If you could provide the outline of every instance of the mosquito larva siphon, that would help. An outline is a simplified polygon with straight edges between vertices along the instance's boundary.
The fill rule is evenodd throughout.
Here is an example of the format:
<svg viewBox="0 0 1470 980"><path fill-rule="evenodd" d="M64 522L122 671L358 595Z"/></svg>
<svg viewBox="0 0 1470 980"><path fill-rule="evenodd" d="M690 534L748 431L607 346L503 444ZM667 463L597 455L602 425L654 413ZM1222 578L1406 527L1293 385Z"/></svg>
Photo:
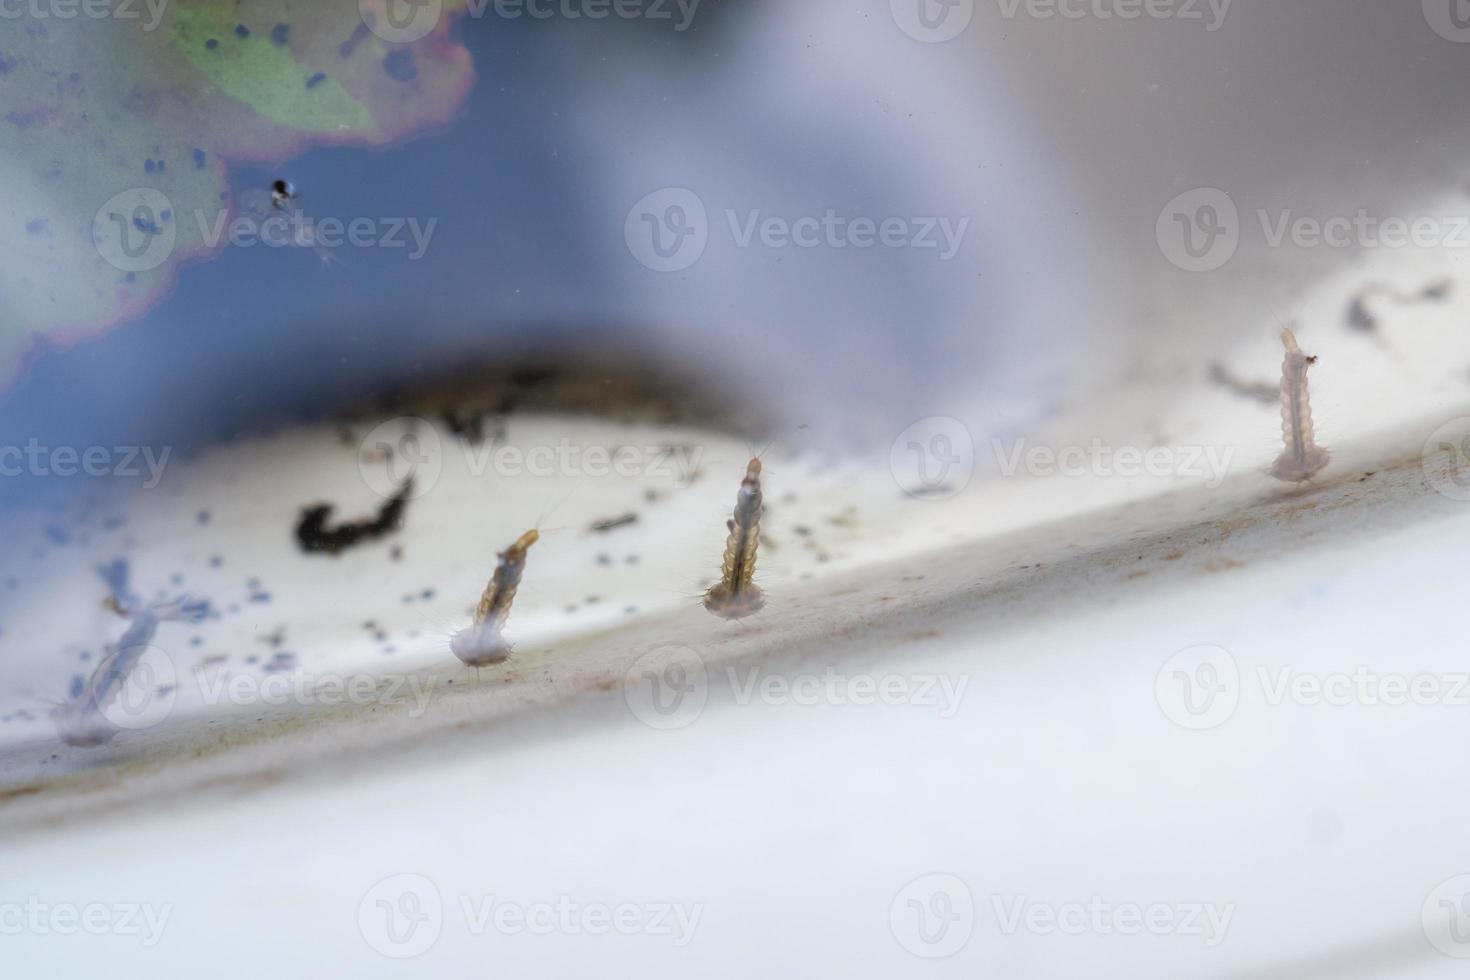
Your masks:
<svg viewBox="0 0 1470 980"><path fill-rule="evenodd" d="M1315 444L1307 378L1307 370L1318 359L1302 352L1291 329L1283 329L1281 338L1286 350L1281 387L1282 422L1285 447L1270 469L1271 474L1282 481L1302 482L1310 479L1328 464L1330 456L1327 450Z"/></svg>
<svg viewBox="0 0 1470 980"><path fill-rule="evenodd" d="M512 647L505 640L502 633L523 574L528 549L539 540L539 532L533 529L526 532L504 551L499 553L497 565L476 609L472 625L455 633L450 639L450 649L462 662L474 668L502 662L509 656Z"/></svg>
<svg viewBox="0 0 1470 980"><path fill-rule="evenodd" d="M763 591L753 582L759 539L759 524L762 512L762 494L760 480L762 466L759 458L751 458L741 484L732 518L726 523L729 532L724 552L721 581L709 589L704 598L705 607L714 614L726 619L738 619L758 612L764 605Z"/></svg>

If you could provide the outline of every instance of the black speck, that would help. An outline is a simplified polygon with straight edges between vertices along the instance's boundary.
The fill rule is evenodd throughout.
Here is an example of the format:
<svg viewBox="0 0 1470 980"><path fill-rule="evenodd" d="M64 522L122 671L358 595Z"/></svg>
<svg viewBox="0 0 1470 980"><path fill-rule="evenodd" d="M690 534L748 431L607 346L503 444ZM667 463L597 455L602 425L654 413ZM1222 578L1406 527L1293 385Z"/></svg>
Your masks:
<svg viewBox="0 0 1470 980"><path fill-rule="evenodd" d="M214 50L218 48L219 44L218 39L211 38L205 41L205 46L207 50Z"/></svg>
<svg viewBox="0 0 1470 980"><path fill-rule="evenodd" d="M283 23L278 23L271 29L270 38L273 43L277 45L283 45L287 43L290 25Z"/></svg>
<svg viewBox="0 0 1470 980"><path fill-rule="evenodd" d="M325 73L318 72L306 80L305 87L310 90L325 81L327 77Z"/></svg>
<svg viewBox="0 0 1470 980"><path fill-rule="evenodd" d="M392 51L384 58L383 65L385 72L393 79L400 82L410 82L417 78L418 72L411 53L408 49L399 48Z"/></svg>
<svg viewBox="0 0 1470 980"><path fill-rule="evenodd" d="M206 166L207 154L203 150L196 148L192 154L194 165L196 169L202 169Z"/></svg>
<svg viewBox="0 0 1470 980"><path fill-rule="evenodd" d="M251 32L245 25L240 24L235 27L234 32L237 37L243 39L249 37Z"/></svg>

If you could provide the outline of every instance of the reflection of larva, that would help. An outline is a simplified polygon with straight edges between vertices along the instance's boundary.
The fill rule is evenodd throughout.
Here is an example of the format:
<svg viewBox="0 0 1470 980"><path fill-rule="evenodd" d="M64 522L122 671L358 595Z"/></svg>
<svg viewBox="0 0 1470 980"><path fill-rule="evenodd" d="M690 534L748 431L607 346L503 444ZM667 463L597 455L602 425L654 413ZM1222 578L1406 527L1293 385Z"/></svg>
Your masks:
<svg viewBox="0 0 1470 980"><path fill-rule="evenodd" d="M1329 462L1329 452L1315 444L1306 370L1318 359L1302 352L1291 330L1284 329L1281 338L1286 350L1281 387L1282 420L1285 448L1271 468L1270 473L1279 479L1294 482L1309 480Z"/></svg>
<svg viewBox="0 0 1470 980"><path fill-rule="evenodd" d="M498 563L476 609L473 625L452 635L449 648L460 660L473 668L502 662L510 655L511 647L504 639L502 633L523 574L528 549L539 540L539 532L532 528L498 556Z"/></svg>
<svg viewBox="0 0 1470 980"><path fill-rule="evenodd" d="M721 581L709 589L703 601L707 609L721 618L736 619L753 614L763 608L764 598L760 589L753 581L759 538L759 526L762 510L762 494L760 480L761 464L758 458L752 458L739 491L733 516L727 523L729 533L724 553Z"/></svg>

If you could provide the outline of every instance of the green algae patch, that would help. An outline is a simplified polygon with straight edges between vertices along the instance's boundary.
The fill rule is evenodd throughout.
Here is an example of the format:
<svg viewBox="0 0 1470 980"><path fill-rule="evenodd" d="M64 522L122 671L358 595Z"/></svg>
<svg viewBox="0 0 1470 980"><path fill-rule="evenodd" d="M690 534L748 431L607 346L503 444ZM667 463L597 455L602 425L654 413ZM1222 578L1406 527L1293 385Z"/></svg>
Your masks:
<svg viewBox="0 0 1470 980"><path fill-rule="evenodd" d="M381 0L265 0L246 4L219 0L186 3L114 5L108 17L0 18L0 255L0 385L13 380L29 350L85 337L143 313L166 295L183 264L208 258L224 245L223 231L235 208L227 180L230 162L271 166L319 145L383 146L445 124L456 116L475 77L470 55L452 36L452 21L466 1L447 2L407 40L385 29Z"/></svg>

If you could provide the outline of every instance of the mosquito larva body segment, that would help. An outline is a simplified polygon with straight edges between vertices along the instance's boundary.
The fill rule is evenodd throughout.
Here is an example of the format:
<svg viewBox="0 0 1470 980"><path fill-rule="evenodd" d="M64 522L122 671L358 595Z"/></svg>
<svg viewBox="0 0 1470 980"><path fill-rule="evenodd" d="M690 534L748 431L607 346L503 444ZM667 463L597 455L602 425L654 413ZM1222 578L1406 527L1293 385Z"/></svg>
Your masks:
<svg viewBox="0 0 1470 980"><path fill-rule="evenodd" d="M476 608L473 625L452 635L450 642L451 651L468 666L479 667L504 661L510 655L511 647L504 639L502 633L522 577L528 550L539 538L539 532L532 528L498 556L497 566Z"/></svg>
<svg viewBox="0 0 1470 980"><path fill-rule="evenodd" d="M1284 449L1271 468L1270 473L1279 479L1291 482L1302 482L1310 479L1328 464L1330 456L1327 450L1315 444L1307 377L1308 368L1318 359L1302 352L1291 330L1284 329L1281 338L1286 351L1281 386L1281 396Z"/></svg>
<svg viewBox="0 0 1470 980"><path fill-rule="evenodd" d="M717 616L728 619L738 619L758 612L764 605L763 593L753 580L759 541L759 524L763 508L760 476L762 467L758 458L752 458L742 481L732 518L727 522L728 534L722 565L721 581L709 589L704 600L705 607Z"/></svg>

